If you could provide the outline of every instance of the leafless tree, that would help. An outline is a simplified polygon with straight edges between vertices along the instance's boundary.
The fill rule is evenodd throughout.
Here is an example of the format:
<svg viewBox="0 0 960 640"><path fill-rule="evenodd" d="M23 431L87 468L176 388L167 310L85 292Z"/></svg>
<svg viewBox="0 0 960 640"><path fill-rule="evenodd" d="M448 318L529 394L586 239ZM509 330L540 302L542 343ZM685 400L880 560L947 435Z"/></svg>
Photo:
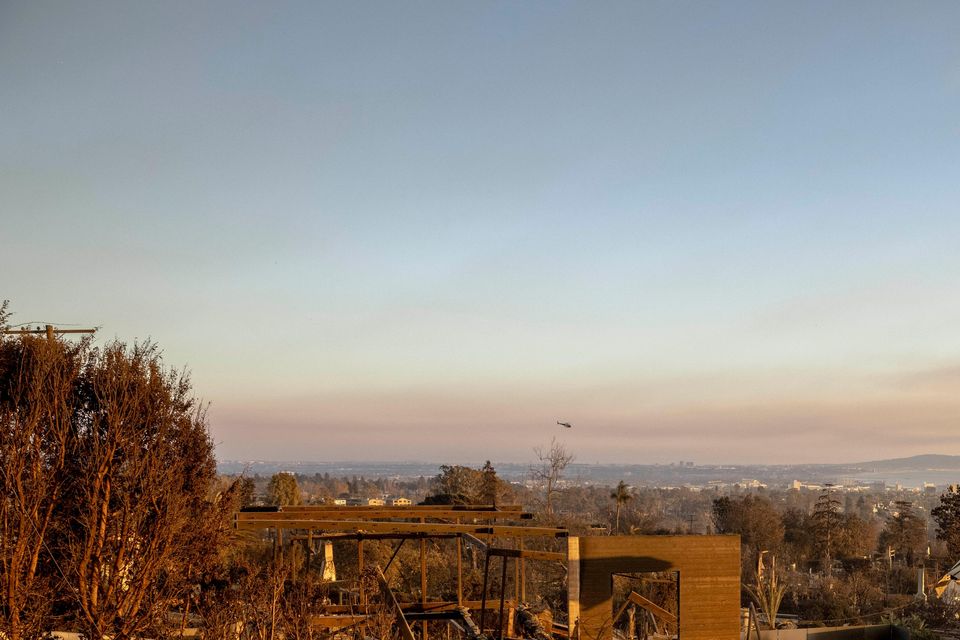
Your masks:
<svg viewBox="0 0 960 640"><path fill-rule="evenodd" d="M545 508L547 516L553 517L553 497L558 489L558 484L562 477L563 472L574 459L574 455L568 451L565 445L561 443L554 437L550 443L549 448L539 447L533 448L540 464L531 470L533 477L545 486Z"/></svg>
<svg viewBox="0 0 960 640"><path fill-rule="evenodd" d="M272 553L256 545L238 548L234 557L221 568L225 573L202 590L198 610L203 619L202 628L204 637L220 640L268 640L284 633L281 629L285 586L289 577L288 566L282 562L277 562Z"/></svg>

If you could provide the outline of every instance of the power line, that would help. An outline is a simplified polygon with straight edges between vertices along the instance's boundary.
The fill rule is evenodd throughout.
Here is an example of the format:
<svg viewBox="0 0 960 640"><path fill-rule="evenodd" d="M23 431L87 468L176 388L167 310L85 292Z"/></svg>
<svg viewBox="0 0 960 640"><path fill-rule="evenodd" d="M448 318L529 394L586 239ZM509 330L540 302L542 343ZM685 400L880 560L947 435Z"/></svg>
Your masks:
<svg viewBox="0 0 960 640"><path fill-rule="evenodd" d="M11 325L8 326L15 327L21 327L31 325L44 325L51 324L57 326L63 326L74 327L79 326L78 324L66 323L53 322L47 321L29 321L17 324Z"/></svg>
<svg viewBox="0 0 960 640"><path fill-rule="evenodd" d="M46 324L43 329L38 327L34 329L3 329L1 334L9 335L46 334L47 339L52 341L56 335L67 334L92 334L96 332L97 328L77 329L60 329L51 324Z"/></svg>

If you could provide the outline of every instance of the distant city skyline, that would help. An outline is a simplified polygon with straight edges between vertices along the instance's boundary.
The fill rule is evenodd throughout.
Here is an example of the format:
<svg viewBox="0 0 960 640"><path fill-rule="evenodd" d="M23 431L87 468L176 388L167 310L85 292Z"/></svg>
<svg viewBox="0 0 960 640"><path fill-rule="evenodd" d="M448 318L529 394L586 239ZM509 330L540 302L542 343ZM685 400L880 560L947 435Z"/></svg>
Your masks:
<svg viewBox="0 0 960 640"><path fill-rule="evenodd" d="M777 489L792 488L816 492L828 487L833 490L857 492L882 486L895 490L935 492L956 484L960 466L960 456L928 455L880 461L851 461L841 464L757 465L696 465L688 461L654 465L573 463L565 470L564 481L580 485L614 486L621 480L634 487L683 487L706 489L729 489L736 485L745 488L769 487ZM438 474L441 463L460 464L479 469L486 464L477 460L437 461L240 461L221 460L218 464L219 472L230 475L240 474L264 478L280 472L297 474L308 478L314 476L412 479L433 477ZM498 476L511 482L531 482L530 464L492 461Z"/></svg>
<svg viewBox="0 0 960 640"><path fill-rule="evenodd" d="M220 459L532 460L534 448L557 436L584 462L832 463L960 451L960 43L960 5L951 2L529 3L256 3L215 1L202 3L8 2L0 7L0 299L10 299L13 321L101 326L98 340L155 338L171 366L190 368L196 393L211 404L209 416Z"/></svg>

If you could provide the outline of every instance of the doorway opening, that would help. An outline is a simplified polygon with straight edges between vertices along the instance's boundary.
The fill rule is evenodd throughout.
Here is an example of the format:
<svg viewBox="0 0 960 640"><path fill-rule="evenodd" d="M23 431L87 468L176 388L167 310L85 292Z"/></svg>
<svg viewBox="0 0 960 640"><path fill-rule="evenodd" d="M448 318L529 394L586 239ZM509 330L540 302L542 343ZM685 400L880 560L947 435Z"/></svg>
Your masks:
<svg viewBox="0 0 960 640"><path fill-rule="evenodd" d="M613 623L614 637L629 640L679 640L679 571L664 571L660 572L626 573L616 573L612 574L613 588Z"/></svg>

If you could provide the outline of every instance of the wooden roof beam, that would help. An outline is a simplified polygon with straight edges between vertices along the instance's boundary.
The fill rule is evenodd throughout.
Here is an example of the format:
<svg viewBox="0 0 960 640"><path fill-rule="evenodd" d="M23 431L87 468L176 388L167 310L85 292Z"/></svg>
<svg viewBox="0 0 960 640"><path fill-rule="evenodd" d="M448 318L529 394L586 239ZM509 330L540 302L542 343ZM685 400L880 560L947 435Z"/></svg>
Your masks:
<svg viewBox="0 0 960 640"><path fill-rule="evenodd" d="M320 540L386 540L409 539L451 539L457 537L462 534L443 534L419 532L417 533L375 533L353 532L335 532L331 533L315 533L311 535L294 535L285 537L286 540L297 541Z"/></svg>
<svg viewBox="0 0 960 640"><path fill-rule="evenodd" d="M533 513L518 511L507 512L484 510L433 509L426 511L412 511L408 509L386 507L366 509L347 507L341 507L336 509L312 510L297 510L274 512L252 511L248 512L242 511L235 513L235 519L247 521L266 520L340 519L351 520L384 519L440 519L451 520L456 518L478 520L528 520L533 518Z"/></svg>
<svg viewBox="0 0 960 640"><path fill-rule="evenodd" d="M396 522L306 519L298 520L278 520L259 519L255 520L237 520L234 524L235 528L241 530L258 530L270 528L289 529L298 529L331 532L410 533L466 534L511 537L568 537L568 530L559 528L474 524L422 523Z"/></svg>
<svg viewBox="0 0 960 640"><path fill-rule="evenodd" d="M412 512L419 511L434 511L438 510L467 511L516 512L524 511L522 505L517 504L505 505L423 505L393 506L387 505L381 506L359 505L350 506L342 505L328 505L288 505L280 507L281 512L293 512L298 511L302 512L332 510L351 510L355 511L389 509L400 509Z"/></svg>

